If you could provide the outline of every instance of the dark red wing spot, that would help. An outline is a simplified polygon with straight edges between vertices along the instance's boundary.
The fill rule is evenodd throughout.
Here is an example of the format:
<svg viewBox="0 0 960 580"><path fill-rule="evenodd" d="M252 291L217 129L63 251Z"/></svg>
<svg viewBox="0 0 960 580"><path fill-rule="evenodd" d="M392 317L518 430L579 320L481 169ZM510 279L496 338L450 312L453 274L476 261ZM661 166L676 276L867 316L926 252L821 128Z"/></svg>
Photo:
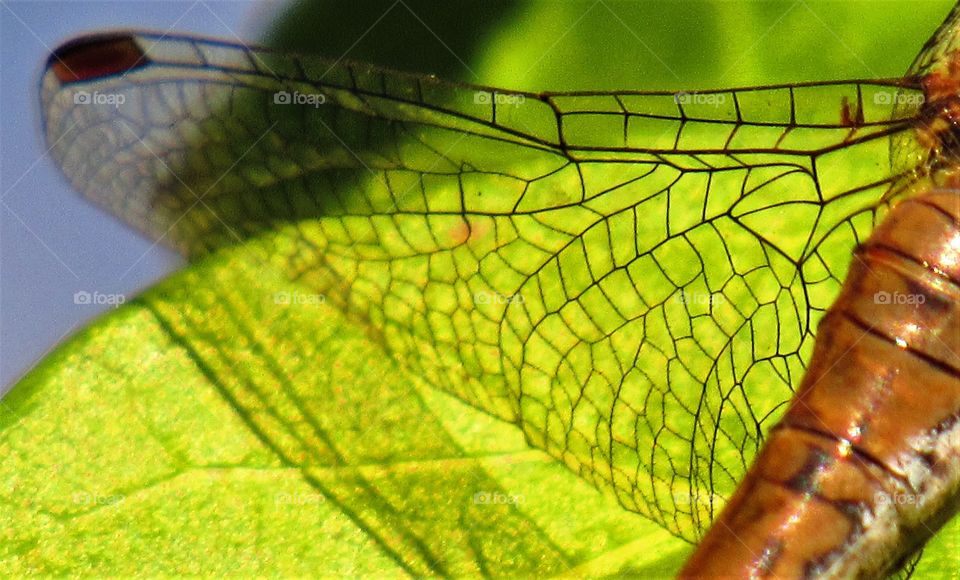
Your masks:
<svg viewBox="0 0 960 580"><path fill-rule="evenodd" d="M863 125L864 121L863 112L856 104L851 104L848 98L845 95L841 100L841 125L848 127L854 127Z"/></svg>
<svg viewBox="0 0 960 580"><path fill-rule="evenodd" d="M53 53L48 62L48 66L62 83L67 83L91 80L122 73L144 66L149 62L144 53L129 34L111 34L84 37L64 44Z"/></svg>

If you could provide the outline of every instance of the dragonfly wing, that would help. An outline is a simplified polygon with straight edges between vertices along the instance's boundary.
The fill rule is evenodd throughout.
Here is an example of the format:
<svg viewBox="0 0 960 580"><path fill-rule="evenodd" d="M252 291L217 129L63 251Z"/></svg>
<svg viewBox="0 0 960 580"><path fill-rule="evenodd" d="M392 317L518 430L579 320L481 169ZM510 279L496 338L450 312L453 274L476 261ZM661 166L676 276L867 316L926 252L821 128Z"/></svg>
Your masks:
<svg viewBox="0 0 960 580"><path fill-rule="evenodd" d="M960 31L960 5L956 5L951 11L936 31L925 44L908 70L908 75L919 79L933 72L937 65L950 61L948 55L960 49L960 39L958 35Z"/></svg>
<svg viewBox="0 0 960 580"><path fill-rule="evenodd" d="M817 321L839 290L853 246L871 231L879 201L906 169L891 167L889 139L911 128L913 112L895 108L892 95L917 88L890 81L827 83L695 93L521 93L451 84L362 65L298 57L197 38L121 33L71 44L56 54L42 82L45 129L51 152L76 187L152 237L163 237L193 256L254 235L277 235L276 260L294 277L369 325L396 358L437 387L522 428L530 443L546 450L585 478L616 493L622 503L692 542L701 534L742 473L803 371ZM90 49L120 42L120 55L91 57Z"/></svg>

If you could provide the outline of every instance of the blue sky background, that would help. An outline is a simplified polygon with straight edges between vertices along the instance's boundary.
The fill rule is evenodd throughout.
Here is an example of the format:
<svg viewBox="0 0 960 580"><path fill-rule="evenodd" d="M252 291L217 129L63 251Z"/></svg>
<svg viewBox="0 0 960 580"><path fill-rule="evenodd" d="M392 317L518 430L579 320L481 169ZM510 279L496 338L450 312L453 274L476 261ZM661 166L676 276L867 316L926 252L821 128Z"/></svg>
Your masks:
<svg viewBox="0 0 960 580"><path fill-rule="evenodd" d="M170 29L229 38L253 39L264 17L278 8L278 4L208 0L204 2L184 1L134 2L0 1L0 196L0 394L55 346L110 306L74 305L74 292L122 293L129 299L183 263L179 257L165 248L154 245L76 194L46 155L40 128L38 86L42 67L49 52L67 38L98 29L132 27L164 31Z"/></svg>

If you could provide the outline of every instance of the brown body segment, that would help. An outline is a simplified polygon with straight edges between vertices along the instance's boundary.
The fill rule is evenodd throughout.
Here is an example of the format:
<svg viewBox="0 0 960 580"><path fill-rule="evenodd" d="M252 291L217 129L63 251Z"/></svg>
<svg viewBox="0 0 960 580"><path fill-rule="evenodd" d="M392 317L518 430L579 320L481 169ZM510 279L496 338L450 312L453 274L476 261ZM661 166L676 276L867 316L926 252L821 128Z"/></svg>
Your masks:
<svg viewBox="0 0 960 580"><path fill-rule="evenodd" d="M681 573L682 578L743 578L874 577L892 570L957 510L960 494L960 191L933 191L899 203L856 254L841 295L821 323L813 361L787 413L773 430L746 478Z"/></svg>

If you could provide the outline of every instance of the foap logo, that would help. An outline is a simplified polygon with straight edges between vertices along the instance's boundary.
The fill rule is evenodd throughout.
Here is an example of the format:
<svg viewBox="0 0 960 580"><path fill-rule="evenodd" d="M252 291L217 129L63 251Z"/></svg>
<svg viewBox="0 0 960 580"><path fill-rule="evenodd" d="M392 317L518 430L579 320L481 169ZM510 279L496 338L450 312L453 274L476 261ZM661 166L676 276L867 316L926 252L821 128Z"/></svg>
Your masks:
<svg viewBox="0 0 960 580"><path fill-rule="evenodd" d="M688 292L684 290L675 295L676 301L683 304L700 305L716 305L722 303L725 297L721 294L714 294L706 292Z"/></svg>
<svg viewBox="0 0 960 580"><path fill-rule="evenodd" d="M874 300L875 304L884 305L919 305L924 304L926 300L926 296L922 294L915 294L895 292L878 291L874 295Z"/></svg>
<svg viewBox="0 0 960 580"><path fill-rule="evenodd" d="M521 94L517 94L477 91L474 94L474 103L480 105L488 105L493 103L500 105L521 106L525 101L525 96Z"/></svg>
<svg viewBox="0 0 960 580"><path fill-rule="evenodd" d="M504 305L524 302L524 297L520 294L507 295L493 292L479 292L473 296L475 304L493 304Z"/></svg>
<svg viewBox="0 0 960 580"><path fill-rule="evenodd" d="M705 506L710 505L723 505L725 499L718 494L710 493L691 493L679 492L672 495L675 506L698 505Z"/></svg>
<svg viewBox="0 0 960 580"><path fill-rule="evenodd" d="M674 94L674 100L677 105L705 105L718 107L726 103L727 96L722 93L699 93L679 92Z"/></svg>
<svg viewBox="0 0 960 580"><path fill-rule="evenodd" d="M873 96L874 104L881 105L910 105L917 106L922 105L925 101L925 96L920 93L910 93L899 91L879 91Z"/></svg>
<svg viewBox="0 0 960 580"><path fill-rule="evenodd" d="M289 92L285 91L279 91L274 93L273 104L282 105L302 105L311 106L317 108L326 103L327 97L322 93L302 93L298 91Z"/></svg>
<svg viewBox="0 0 960 580"><path fill-rule="evenodd" d="M101 293L97 291L91 292L81 290L74 293L72 302L76 305L105 305L117 307L124 303L126 299L125 295L121 293Z"/></svg>
<svg viewBox="0 0 960 580"><path fill-rule="evenodd" d="M326 297L322 294L317 294L283 291L274 293L273 298L274 304L283 305L317 305L326 303Z"/></svg>
<svg viewBox="0 0 960 580"><path fill-rule="evenodd" d="M73 94L74 105L101 105L112 106L118 108L125 103L125 95L118 93L105 93L95 92L79 91Z"/></svg>
<svg viewBox="0 0 960 580"><path fill-rule="evenodd" d="M86 492L77 492L72 495L72 500L74 504L84 506L107 506L119 504L125 502L126 496L119 494L105 494Z"/></svg>
<svg viewBox="0 0 960 580"><path fill-rule="evenodd" d="M295 506L316 505L326 502L326 497L318 493L279 493L274 496L274 501L276 505L291 505Z"/></svg>
<svg viewBox="0 0 960 580"><path fill-rule="evenodd" d="M890 494L878 492L875 496L875 500L878 505L907 506L917 506L922 504L924 497L918 494L904 493L896 493Z"/></svg>
<svg viewBox="0 0 960 580"><path fill-rule="evenodd" d="M476 505L516 505L524 502L526 498L522 495L497 492L483 491L473 494L473 503Z"/></svg>

